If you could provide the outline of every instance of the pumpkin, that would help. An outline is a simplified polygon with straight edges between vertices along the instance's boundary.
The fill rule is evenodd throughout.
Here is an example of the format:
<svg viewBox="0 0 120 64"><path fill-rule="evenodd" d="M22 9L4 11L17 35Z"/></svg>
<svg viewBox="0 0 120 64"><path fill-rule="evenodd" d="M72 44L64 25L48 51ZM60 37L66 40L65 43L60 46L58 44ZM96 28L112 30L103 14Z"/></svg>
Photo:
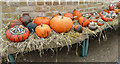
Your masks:
<svg viewBox="0 0 120 64"><path fill-rule="evenodd" d="M82 17L79 18L79 24L83 26L88 26L88 25L90 21L89 20L82 16Z"/></svg>
<svg viewBox="0 0 120 64"><path fill-rule="evenodd" d="M72 19L69 18L64 16L59 16L52 18L52 20L50 21L50 25L53 30L59 33L63 33L64 31L64 33L69 31L72 27L73 26L73 22Z"/></svg>
<svg viewBox="0 0 120 64"><path fill-rule="evenodd" d="M34 32L36 27L38 26L36 24L31 22L31 23L28 24L27 27L28 28L30 32Z"/></svg>
<svg viewBox="0 0 120 64"><path fill-rule="evenodd" d="M111 2L109 5L109 10L112 11L116 8L115 7Z"/></svg>
<svg viewBox="0 0 120 64"><path fill-rule="evenodd" d="M53 18L57 16L61 16L63 14L59 13L54 15L53 15L52 19Z"/></svg>
<svg viewBox="0 0 120 64"><path fill-rule="evenodd" d="M82 33L83 27L80 25L75 25L74 30L77 32Z"/></svg>
<svg viewBox="0 0 120 64"><path fill-rule="evenodd" d="M27 14L23 14L22 18L21 16L20 19L20 20L24 26L27 26L28 23L32 22L32 21L31 17Z"/></svg>
<svg viewBox="0 0 120 64"><path fill-rule="evenodd" d="M97 23L95 22L90 22L88 26L88 28L92 30L96 30L97 28Z"/></svg>
<svg viewBox="0 0 120 64"><path fill-rule="evenodd" d="M9 27L11 28L15 26L16 25L22 25L22 23L18 20L12 20L10 23Z"/></svg>
<svg viewBox="0 0 120 64"><path fill-rule="evenodd" d="M15 26L11 28L6 31L6 35L7 39L13 42L20 42L26 40L29 36L29 32L28 28L24 27L21 25L19 26Z"/></svg>
<svg viewBox="0 0 120 64"><path fill-rule="evenodd" d="M38 25L45 24L49 25L50 23L50 19L47 17L37 17L34 19L34 23Z"/></svg>
<svg viewBox="0 0 120 64"><path fill-rule="evenodd" d="M66 13L62 16L68 17L72 19L74 19L73 16L74 15L70 13Z"/></svg>
<svg viewBox="0 0 120 64"><path fill-rule="evenodd" d="M104 21L102 19L98 19L97 24L97 25L101 26L104 25Z"/></svg>
<svg viewBox="0 0 120 64"><path fill-rule="evenodd" d="M96 19L99 18L99 14L97 12L93 12L92 16L96 18Z"/></svg>
<svg viewBox="0 0 120 64"><path fill-rule="evenodd" d="M108 21L112 21L114 19L112 19L110 14L108 14L104 16L101 16L101 19L107 22Z"/></svg>
<svg viewBox="0 0 120 64"><path fill-rule="evenodd" d="M50 25L44 24L40 24L42 25L37 26L35 29L36 34L40 37L43 38L47 37L51 34L51 30L49 26Z"/></svg>
<svg viewBox="0 0 120 64"><path fill-rule="evenodd" d="M120 0L117 4L118 9L120 9Z"/></svg>
<svg viewBox="0 0 120 64"><path fill-rule="evenodd" d="M91 13L87 13L89 14L83 14L82 16L87 18L88 20L91 16Z"/></svg>
<svg viewBox="0 0 120 64"><path fill-rule="evenodd" d="M97 21L96 17L90 17L90 21L93 22L97 22Z"/></svg>
<svg viewBox="0 0 120 64"><path fill-rule="evenodd" d="M73 11L73 15L74 17L76 16L78 17L74 19L79 20L79 17L83 16L82 15L78 10L74 9Z"/></svg>

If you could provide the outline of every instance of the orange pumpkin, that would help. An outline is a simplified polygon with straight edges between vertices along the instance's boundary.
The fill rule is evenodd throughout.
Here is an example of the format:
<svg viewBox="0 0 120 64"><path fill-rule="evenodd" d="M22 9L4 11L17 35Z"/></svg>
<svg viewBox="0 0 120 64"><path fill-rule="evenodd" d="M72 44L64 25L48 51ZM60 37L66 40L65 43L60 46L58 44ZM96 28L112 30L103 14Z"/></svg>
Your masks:
<svg viewBox="0 0 120 64"><path fill-rule="evenodd" d="M74 19L79 20L79 17L83 16L82 15L78 10L74 9L73 14L74 18L76 16L78 17Z"/></svg>
<svg viewBox="0 0 120 64"><path fill-rule="evenodd" d="M61 16L63 14L59 13L54 15L53 15L52 19L53 18L57 16Z"/></svg>
<svg viewBox="0 0 120 64"><path fill-rule="evenodd" d="M40 23L45 24L49 25L50 23L50 19L47 17L37 17L34 19L34 23L38 25L40 25L42 24Z"/></svg>
<svg viewBox="0 0 120 64"><path fill-rule="evenodd" d="M97 25L101 26L104 25L104 21L102 19L98 19L97 24Z"/></svg>
<svg viewBox="0 0 120 64"><path fill-rule="evenodd" d="M13 42L20 42L26 40L29 36L29 32L28 28L24 27L21 25L19 26L15 26L11 28L6 31L6 35L7 39Z"/></svg>
<svg viewBox="0 0 120 64"><path fill-rule="evenodd" d="M104 17L106 16L101 16L101 19L107 22L108 21L113 21L113 19L112 18Z"/></svg>
<svg viewBox="0 0 120 64"><path fill-rule="evenodd" d="M51 34L51 30L49 26L50 25L42 24L38 26L37 26L35 30L36 33L39 37L43 38L47 37Z"/></svg>
<svg viewBox="0 0 120 64"><path fill-rule="evenodd" d="M12 21L9 26L11 28L15 26L16 25L22 25L22 23L18 20L12 20Z"/></svg>
<svg viewBox="0 0 120 64"><path fill-rule="evenodd" d="M89 25L90 21L84 17L80 17L79 20L79 24L83 26L88 26L88 23Z"/></svg>
<svg viewBox="0 0 120 64"><path fill-rule="evenodd" d="M59 33L66 32L67 32L72 28L73 24L72 18L71 20L70 18L63 16L59 16L52 18L52 20L50 21L50 25L53 30Z"/></svg>
<svg viewBox="0 0 120 64"><path fill-rule="evenodd" d="M69 13L66 13L62 16L68 17L72 19L73 19L73 14Z"/></svg>

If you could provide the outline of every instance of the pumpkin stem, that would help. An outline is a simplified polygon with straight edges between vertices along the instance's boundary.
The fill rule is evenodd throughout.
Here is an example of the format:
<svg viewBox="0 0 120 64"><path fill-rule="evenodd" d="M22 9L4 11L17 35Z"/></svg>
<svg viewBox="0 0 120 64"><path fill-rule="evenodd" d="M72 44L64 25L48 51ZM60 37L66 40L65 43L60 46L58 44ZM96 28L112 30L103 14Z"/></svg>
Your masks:
<svg viewBox="0 0 120 64"><path fill-rule="evenodd" d="M76 9L73 9L74 12Z"/></svg>
<svg viewBox="0 0 120 64"><path fill-rule="evenodd" d="M59 13L57 13L61 16L63 14Z"/></svg>
<svg viewBox="0 0 120 64"><path fill-rule="evenodd" d="M43 24L41 22L41 27L43 27Z"/></svg>

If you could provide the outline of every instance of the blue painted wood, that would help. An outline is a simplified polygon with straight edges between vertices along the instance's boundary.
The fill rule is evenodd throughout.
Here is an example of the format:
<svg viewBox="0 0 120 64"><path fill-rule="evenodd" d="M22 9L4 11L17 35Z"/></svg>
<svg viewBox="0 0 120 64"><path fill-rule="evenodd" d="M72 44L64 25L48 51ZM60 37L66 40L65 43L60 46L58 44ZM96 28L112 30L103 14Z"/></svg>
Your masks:
<svg viewBox="0 0 120 64"><path fill-rule="evenodd" d="M85 44L85 55L83 56L87 56L88 48L89 43L89 39L84 40L86 41Z"/></svg>
<svg viewBox="0 0 120 64"><path fill-rule="evenodd" d="M82 57L84 57L85 53L85 39L82 43Z"/></svg>
<svg viewBox="0 0 120 64"><path fill-rule="evenodd" d="M10 60L10 62L11 64L15 64L15 62L12 54L9 54L8 56Z"/></svg>

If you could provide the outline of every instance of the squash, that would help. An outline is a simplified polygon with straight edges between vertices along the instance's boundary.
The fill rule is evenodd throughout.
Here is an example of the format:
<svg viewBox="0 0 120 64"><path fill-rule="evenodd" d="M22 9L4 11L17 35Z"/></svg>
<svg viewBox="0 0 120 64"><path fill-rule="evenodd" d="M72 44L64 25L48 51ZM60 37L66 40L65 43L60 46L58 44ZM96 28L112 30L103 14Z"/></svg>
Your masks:
<svg viewBox="0 0 120 64"><path fill-rule="evenodd" d="M6 35L7 39L13 42L20 42L26 40L29 36L29 32L28 28L24 27L21 25L19 26L15 26L11 28L6 31Z"/></svg>
<svg viewBox="0 0 120 64"><path fill-rule="evenodd" d="M72 28L73 24L72 18L71 20L70 18L63 16L59 16L52 18L50 22L50 25L53 30L59 33L63 33L67 32Z"/></svg>
<svg viewBox="0 0 120 64"><path fill-rule="evenodd" d="M96 30L97 28L97 23L95 22L90 22L88 26L88 28L92 30Z"/></svg>
<svg viewBox="0 0 120 64"><path fill-rule="evenodd" d="M28 23L32 22L32 20L30 16L28 15L30 14L23 14L22 18L21 16L20 19L20 20L24 26L27 26Z"/></svg>
<svg viewBox="0 0 120 64"><path fill-rule="evenodd" d="M82 17L79 18L79 24L85 27L86 25L87 27L90 21L86 18L82 16Z"/></svg>
<svg viewBox="0 0 120 64"><path fill-rule="evenodd" d="M79 25L75 25L74 30L75 31L81 33L82 33L83 27L82 26L78 24Z"/></svg>
<svg viewBox="0 0 120 64"><path fill-rule="evenodd" d="M11 28L15 26L16 25L22 25L22 23L18 20L12 20L10 23L9 27Z"/></svg>
<svg viewBox="0 0 120 64"><path fill-rule="evenodd" d="M74 19L79 20L79 17L83 16L82 15L78 10L74 9L73 12L73 16L75 16L73 17L78 16Z"/></svg>
<svg viewBox="0 0 120 64"><path fill-rule="evenodd" d="M46 24L49 25L50 23L50 19L47 17L37 17L34 19L34 23L38 25L37 26L42 24Z"/></svg>
<svg viewBox="0 0 120 64"><path fill-rule="evenodd" d="M70 13L66 13L62 16L68 17L72 19L74 19L73 16L74 15Z"/></svg>
<svg viewBox="0 0 120 64"><path fill-rule="evenodd" d="M34 32L36 27L38 26L36 24L31 22L31 23L28 24L27 27L28 28L30 32Z"/></svg>
<svg viewBox="0 0 120 64"><path fill-rule="evenodd" d="M97 25L101 26L104 25L104 21L102 19L98 19L97 24Z"/></svg>
<svg viewBox="0 0 120 64"><path fill-rule="evenodd" d="M40 37L43 38L50 36L51 32L51 30L49 26L50 25L44 24L40 24L42 25L37 26L35 29L36 34Z"/></svg>

